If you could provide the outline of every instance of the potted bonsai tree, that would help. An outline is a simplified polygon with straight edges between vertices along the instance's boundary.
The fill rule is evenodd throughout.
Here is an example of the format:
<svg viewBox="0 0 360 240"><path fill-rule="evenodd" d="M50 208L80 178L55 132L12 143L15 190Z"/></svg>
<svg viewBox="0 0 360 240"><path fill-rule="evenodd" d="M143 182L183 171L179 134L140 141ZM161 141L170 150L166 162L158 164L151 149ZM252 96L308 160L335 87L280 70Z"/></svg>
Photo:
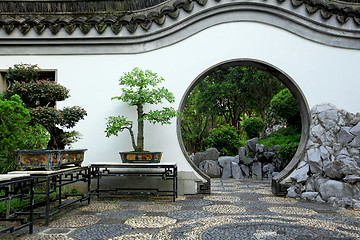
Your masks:
<svg viewBox="0 0 360 240"><path fill-rule="evenodd" d="M162 103L165 100L170 103L174 103L174 98L173 94L163 87L156 86L163 81L165 80L157 74L145 69L145 71L136 67L131 71L126 73L119 79L119 85L123 86L122 91L122 95L111 98L128 103L128 105L136 107L137 113L137 136L135 139L135 134L133 130L134 121L129 120L123 115L107 117L106 137L109 137L113 135L118 136L119 133L125 130L129 131L134 152L124 152L120 153L123 162L159 162L161 157L161 152L151 153L144 150L144 121L146 120L153 124L157 123L164 124L171 124L170 119L175 117L178 115L178 111L171 107L164 107L159 110L151 110L147 112L144 112L144 104L150 104L154 105Z"/></svg>
<svg viewBox="0 0 360 240"><path fill-rule="evenodd" d="M62 109L56 109L56 101L62 101L70 97L69 90L52 80L46 79L39 79L40 68L36 65L26 64L18 64L9 68L5 77L9 84L9 87L5 95L9 97L16 94L20 96L25 106L29 111L31 118L30 124L35 123L42 125L50 133L50 139L47 146L48 151L42 150L24 150L18 151L19 155L19 163L22 168L27 168L44 167L51 170L54 166L58 167L63 164L76 163L78 164L82 162L85 149L77 150L64 150L66 145L78 140L79 133L75 131L65 131L65 129L74 127L79 120L83 119L87 114L83 108L78 106L66 107Z"/></svg>

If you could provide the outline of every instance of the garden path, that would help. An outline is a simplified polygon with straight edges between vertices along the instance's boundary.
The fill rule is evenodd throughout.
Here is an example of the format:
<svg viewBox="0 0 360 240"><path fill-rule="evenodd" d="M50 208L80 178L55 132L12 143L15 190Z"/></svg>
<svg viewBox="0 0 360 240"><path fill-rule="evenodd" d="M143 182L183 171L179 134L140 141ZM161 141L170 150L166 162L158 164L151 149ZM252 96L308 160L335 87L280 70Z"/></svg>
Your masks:
<svg viewBox="0 0 360 240"><path fill-rule="evenodd" d="M287 198L275 197L271 192L271 183L267 180L259 180L212 179L212 195L202 195L180 196L175 203L165 199L146 198L140 197L123 199L117 198L93 198L90 205L82 204L67 210L61 215L53 217L48 228L41 225L41 221L35 224L33 235L19 232L8 236L17 239L52 239L77 240L110 239L114 240L127 239L201 239L205 240L222 239L253 239L257 240L280 239L317 239L360 239L360 213L356 211L335 208L327 204L306 202Z"/></svg>

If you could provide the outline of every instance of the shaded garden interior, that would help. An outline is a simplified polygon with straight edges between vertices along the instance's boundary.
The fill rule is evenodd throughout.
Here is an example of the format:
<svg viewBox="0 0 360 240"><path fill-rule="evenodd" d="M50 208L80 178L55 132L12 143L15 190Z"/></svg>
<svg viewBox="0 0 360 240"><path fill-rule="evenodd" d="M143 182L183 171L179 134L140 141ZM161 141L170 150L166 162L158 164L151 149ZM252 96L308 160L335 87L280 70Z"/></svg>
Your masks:
<svg viewBox="0 0 360 240"><path fill-rule="evenodd" d="M268 71L256 67L241 65L224 66L202 75L187 96L181 115L181 135L186 150L189 155L211 148L216 148L224 156L235 156L239 154L239 148L244 147L246 141L255 138L259 138L258 144L268 147L276 146L282 160L286 165L292 158L297 150L301 136L301 118L299 108L290 90L276 77ZM250 157L254 157L254 153L250 153Z"/></svg>

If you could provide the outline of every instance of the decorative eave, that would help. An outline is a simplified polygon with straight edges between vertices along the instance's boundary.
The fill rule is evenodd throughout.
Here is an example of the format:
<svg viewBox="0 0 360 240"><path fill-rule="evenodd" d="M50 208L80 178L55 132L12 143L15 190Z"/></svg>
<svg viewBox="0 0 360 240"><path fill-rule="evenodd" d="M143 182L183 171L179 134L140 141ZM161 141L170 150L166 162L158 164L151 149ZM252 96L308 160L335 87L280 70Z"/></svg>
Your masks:
<svg viewBox="0 0 360 240"><path fill-rule="evenodd" d="M146 31L148 31L154 23L158 25L163 25L167 17L177 19L181 11L191 13L195 4L202 6L206 5L209 0L140 0L136 1L132 0L112 1L108 0L98 1L87 0L77 1L73 0L37 1L34 0L26 1L21 0L15 1L4 0L0 2L0 26L7 34L11 34L15 29L19 29L25 36L32 28L39 36L48 28L53 34L57 34L63 28L70 36L76 29L80 29L82 33L87 34L93 27L100 35L109 27L114 34L119 34L125 27L130 34L135 33L139 27ZM265 0L265 2L276 1L280 4L290 1L293 7L297 8L301 7L305 8L308 14L312 15L319 11L324 21L326 21L335 15L337 20L341 24L345 24L351 17L360 28L360 0L335 1L333 0ZM212 0L218 2L222 0Z"/></svg>

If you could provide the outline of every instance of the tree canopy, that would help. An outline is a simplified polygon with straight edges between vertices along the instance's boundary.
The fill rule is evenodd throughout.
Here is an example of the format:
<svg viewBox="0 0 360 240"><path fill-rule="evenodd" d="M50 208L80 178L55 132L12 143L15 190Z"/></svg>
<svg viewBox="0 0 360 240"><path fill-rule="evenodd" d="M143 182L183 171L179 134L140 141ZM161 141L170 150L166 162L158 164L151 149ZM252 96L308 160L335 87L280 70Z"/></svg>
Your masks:
<svg viewBox="0 0 360 240"><path fill-rule="evenodd" d="M257 117L261 118L263 122L266 122L267 111L269 111L271 99L280 91L286 88L284 84L269 72L252 67L242 66L234 66L216 70L208 75L194 87L187 99L182 114L181 129L184 143L189 152L195 152L203 149L203 139L207 137L210 129L222 124L229 124L235 126L240 136L245 136L242 125L244 120L251 117Z"/></svg>

